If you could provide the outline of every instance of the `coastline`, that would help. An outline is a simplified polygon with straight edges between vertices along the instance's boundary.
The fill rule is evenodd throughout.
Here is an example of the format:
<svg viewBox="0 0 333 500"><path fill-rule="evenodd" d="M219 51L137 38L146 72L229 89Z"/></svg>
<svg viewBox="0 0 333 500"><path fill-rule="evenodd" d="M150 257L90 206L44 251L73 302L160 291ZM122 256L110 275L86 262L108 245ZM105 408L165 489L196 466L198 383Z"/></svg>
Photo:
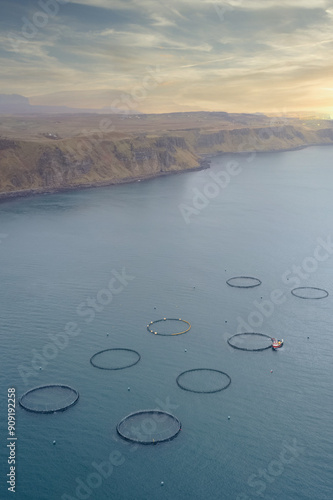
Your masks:
<svg viewBox="0 0 333 500"><path fill-rule="evenodd" d="M23 198L41 195L53 194L102 187L113 186L130 183L140 182L170 175L175 175L204 170L210 168L210 160L222 155L235 155L258 154L266 154L295 151L317 146L333 146L333 144L323 143L314 143L291 148L287 148L263 151L255 151L227 152L223 151L211 153L203 153L199 155L200 160L200 164L198 167L165 172L144 176L125 178L112 181L106 181L88 184L81 184L55 188L51 189L32 189L17 191L6 192L0 193L0 203L19 198Z"/></svg>
<svg viewBox="0 0 333 500"><path fill-rule="evenodd" d="M54 194L87 189L91 189L101 187L115 186L118 185L138 182L142 182L165 176L182 174L204 170L210 168L209 163L207 166L207 159L206 161L198 166L199 167L158 173L146 176L134 177L120 179L116 181L109 181L87 184L75 185L64 187L60 187L52 189L36 189L16 191L0 193L0 203L20 198L24 198L41 195Z"/></svg>

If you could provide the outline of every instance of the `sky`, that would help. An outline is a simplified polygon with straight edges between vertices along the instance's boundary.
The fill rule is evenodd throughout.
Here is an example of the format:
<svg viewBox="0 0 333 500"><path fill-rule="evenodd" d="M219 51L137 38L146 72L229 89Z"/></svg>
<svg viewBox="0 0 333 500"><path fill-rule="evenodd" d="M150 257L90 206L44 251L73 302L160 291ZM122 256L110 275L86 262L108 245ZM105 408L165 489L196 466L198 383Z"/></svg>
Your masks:
<svg viewBox="0 0 333 500"><path fill-rule="evenodd" d="M225 1L201 0L75 0L0 0L0 93L16 93L29 97L32 104L59 104L85 108L122 107L150 113L186 111L271 112L282 114L288 111L313 110L333 114L333 0L233 0Z"/></svg>

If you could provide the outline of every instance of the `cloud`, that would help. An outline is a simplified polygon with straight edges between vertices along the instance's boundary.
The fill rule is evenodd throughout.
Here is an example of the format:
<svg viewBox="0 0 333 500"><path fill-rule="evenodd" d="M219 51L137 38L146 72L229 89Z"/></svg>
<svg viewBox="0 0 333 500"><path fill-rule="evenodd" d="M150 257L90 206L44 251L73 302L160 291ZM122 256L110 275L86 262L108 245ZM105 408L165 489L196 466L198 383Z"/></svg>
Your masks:
<svg viewBox="0 0 333 500"><path fill-rule="evenodd" d="M110 9L110 10L131 8L130 7L130 2L122 0L111 0L113 1L107 0L71 0L71 2L69 3L97 8Z"/></svg>
<svg viewBox="0 0 333 500"><path fill-rule="evenodd" d="M277 101L292 106L292 102L308 104L328 100L331 75L328 62L333 57L332 3L324 0L232 0L228 1L198 0L170 0L166 4L152 0L75 0L62 5L57 16L50 18L47 26L38 29L34 37L29 40L23 38L17 51L8 37L10 33L22 38L22 15L32 21L35 11L31 3L16 0L20 7L16 14L13 2L7 3L5 19L0 26L0 61L2 69L0 80L3 92L36 95L43 93L79 89L92 92L110 89L129 92L143 81L148 66L160 66L164 81L150 93L140 109L160 111L174 105L173 111L186 107L214 109L238 109L261 111L267 106L274 107ZM227 7L223 19L217 15L216 6Z"/></svg>
<svg viewBox="0 0 333 500"><path fill-rule="evenodd" d="M225 58L217 59L206 61L204 61L200 63L191 64L182 66L179 67L181 68L190 68L205 65L210 64L208 65L214 64L214 63L228 60L232 59L232 57L229 57Z"/></svg>
<svg viewBox="0 0 333 500"><path fill-rule="evenodd" d="M193 7L196 8L199 6L212 5L231 7L232 8L257 10L275 8L294 8L294 7L303 9L324 8L331 6L330 0L243 0L168 0L167 7L176 9ZM164 3L159 3L154 0L95 0L71 0L71 3L76 4L113 10L116 9L130 9L139 6L142 8L156 8L159 4L162 9Z"/></svg>
<svg viewBox="0 0 333 500"><path fill-rule="evenodd" d="M325 8L330 5L330 0L280 0L234 0L221 1L213 0L206 0L206 3L222 7L223 6L228 7L228 9L233 9L262 10L281 8L285 9L294 8L304 9Z"/></svg>
<svg viewBox="0 0 333 500"><path fill-rule="evenodd" d="M150 16L153 21L155 22L151 23L155 26L176 26L176 23L170 20L165 17L159 15L155 13L154 13Z"/></svg>

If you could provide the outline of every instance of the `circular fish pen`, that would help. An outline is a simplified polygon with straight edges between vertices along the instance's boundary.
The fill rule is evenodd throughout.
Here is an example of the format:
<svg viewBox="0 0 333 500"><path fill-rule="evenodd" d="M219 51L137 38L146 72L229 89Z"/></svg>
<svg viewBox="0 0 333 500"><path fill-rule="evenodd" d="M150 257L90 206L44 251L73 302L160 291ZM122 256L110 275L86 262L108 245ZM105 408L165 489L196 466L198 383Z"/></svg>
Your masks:
<svg viewBox="0 0 333 500"><path fill-rule="evenodd" d="M240 288L253 288L258 286L262 284L261 280L257 278L249 276L237 276L229 279L225 282L231 287Z"/></svg>
<svg viewBox="0 0 333 500"><path fill-rule="evenodd" d="M79 398L79 392L70 386L59 384L53 384L51 385L47 385L41 386L31 389L23 394L19 400L19 403L21 407L28 411L38 413L51 413L63 411L76 404Z"/></svg>
<svg viewBox="0 0 333 500"><path fill-rule="evenodd" d="M231 377L226 373L219 370L207 368L197 368L195 369L187 370L178 375L176 382L180 388L186 391L196 393L216 393L227 389L231 383Z"/></svg>
<svg viewBox="0 0 333 500"><path fill-rule="evenodd" d="M155 444L172 440L177 436L181 429L181 423L178 418L171 414L164 411L156 410L142 410L130 414L120 421L117 425L116 429L118 434L124 439L128 441L146 445Z"/></svg>
<svg viewBox="0 0 333 500"><path fill-rule="evenodd" d="M260 333L252 332L242 333L236 334L229 338L227 341L230 346L235 349L246 351L263 351L267 349L272 348L272 338L268 335Z"/></svg>
<svg viewBox="0 0 333 500"><path fill-rule="evenodd" d="M105 370L120 370L124 369L129 368L135 365L139 362L141 358L140 354L136 351L131 349L123 348L112 348L99 351L93 355L90 359L91 365L98 369Z"/></svg>
<svg viewBox="0 0 333 500"><path fill-rule="evenodd" d="M291 289L291 294L298 298L299 298L307 300L317 300L326 298L329 294L327 290L315 287L299 287L292 290Z"/></svg>
<svg viewBox="0 0 333 500"><path fill-rule="evenodd" d="M155 321L151 321L147 326L147 330L151 333L156 334L154 335L170 336L174 336L183 334L188 332L191 328L191 324L187 321L180 318L164 318ZM163 323L164 325L164 322L179 322L184 324L188 327L186 329L178 332L171 333L167 331L166 332L160 331L162 330L158 331L152 326L158 323ZM165 323L166 326L169 323Z"/></svg>

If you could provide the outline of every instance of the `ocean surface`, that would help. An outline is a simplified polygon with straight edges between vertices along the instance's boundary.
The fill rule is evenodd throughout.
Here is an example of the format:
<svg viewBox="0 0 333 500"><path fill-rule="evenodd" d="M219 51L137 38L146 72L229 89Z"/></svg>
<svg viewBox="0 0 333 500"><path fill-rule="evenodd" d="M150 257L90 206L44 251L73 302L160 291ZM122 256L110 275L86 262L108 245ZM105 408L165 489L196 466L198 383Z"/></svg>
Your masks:
<svg viewBox="0 0 333 500"><path fill-rule="evenodd" d="M333 147L327 145L288 152L218 156L213 159L210 169L121 185L24 198L3 202L0 206L1 452L1 498L12 498L7 489L7 388L16 388L17 399L28 389L45 384L65 384L77 389L81 395L76 405L63 412L37 415L16 407L16 500L94 499L99 500L225 500L330 500L333 495ZM154 408L172 413L182 422L182 430L174 440L153 446L134 445L119 438L115 425L131 412ZM181 372L197 368L209 368L226 372L232 380L228 388L220 392L204 394L183 391L175 382ZM284 347L277 351L248 352L232 349L226 339L241 331L259 332L284 340ZM142 357L132 368L111 371L94 368L88 360L98 351L113 348L133 349ZM179 336L154 335L146 330L149 322L164 318L181 318L191 323L191 331ZM321 300L305 300L291 295L292 288L309 286L326 289L330 296ZM225 281L233 276L259 277L263 284L252 289L231 288ZM218 387L219 380L203 380L198 371L188 383L189 387ZM153 325L165 334L185 325L176 321ZM120 365L136 361L134 353L119 351Z"/></svg>

